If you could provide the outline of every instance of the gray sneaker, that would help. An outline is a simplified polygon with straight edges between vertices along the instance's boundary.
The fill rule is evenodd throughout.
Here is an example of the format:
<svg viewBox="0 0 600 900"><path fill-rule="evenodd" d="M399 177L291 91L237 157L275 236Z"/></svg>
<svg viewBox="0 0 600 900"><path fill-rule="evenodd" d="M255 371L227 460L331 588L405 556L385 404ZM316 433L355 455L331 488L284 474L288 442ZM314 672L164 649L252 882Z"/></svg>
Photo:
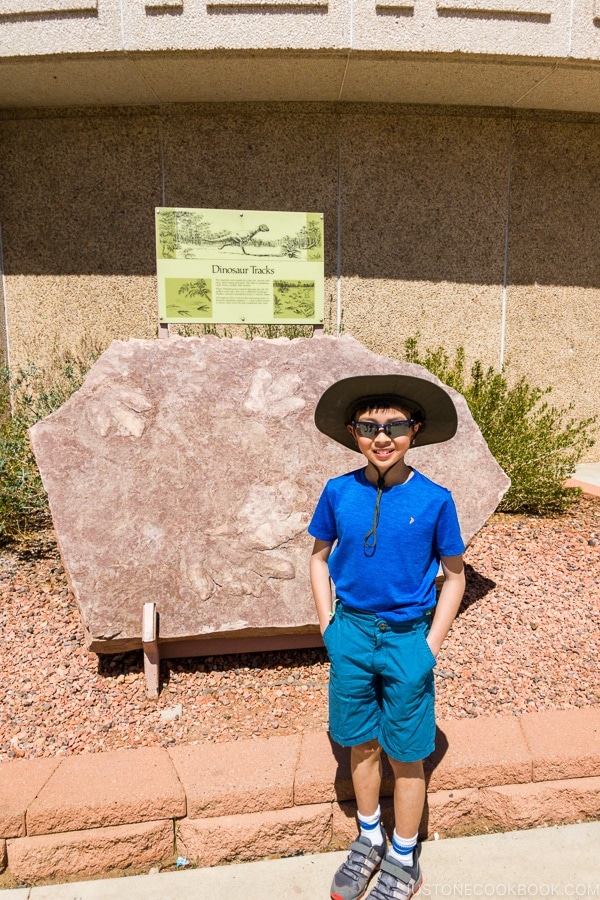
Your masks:
<svg viewBox="0 0 600 900"><path fill-rule="evenodd" d="M388 855L381 863L379 876L376 884L369 896L369 900L408 900L417 893L423 883L423 879L418 858L420 854L420 843L415 849L415 860L412 866L406 868Z"/></svg>
<svg viewBox="0 0 600 900"><path fill-rule="evenodd" d="M348 856L336 872L331 885L330 896L333 900L359 900L366 892L370 879L379 867L386 853L387 847L387 841L385 832L382 827L383 835L383 841L381 845L372 845L365 837L360 837L350 845Z"/></svg>

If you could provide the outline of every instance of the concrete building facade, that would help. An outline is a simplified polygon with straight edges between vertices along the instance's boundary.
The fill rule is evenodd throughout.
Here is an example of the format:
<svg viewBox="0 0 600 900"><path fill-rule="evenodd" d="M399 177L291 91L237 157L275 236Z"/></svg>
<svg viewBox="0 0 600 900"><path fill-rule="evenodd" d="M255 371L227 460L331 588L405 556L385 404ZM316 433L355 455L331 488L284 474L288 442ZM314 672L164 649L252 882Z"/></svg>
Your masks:
<svg viewBox="0 0 600 900"><path fill-rule="evenodd" d="M422 346L465 347L468 359L497 365L508 358L513 373L553 389L553 403L575 403L578 418L599 412L600 268L598 217L600 206L600 0L130 0L0 0L0 211L2 283L1 341L13 367L31 359L46 364L86 340L104 346L113 338L155 337L157 324L154 206L323 211L326 231L326 328L350 333L378 352L398 356L407 337L420 333Z"/></svg>

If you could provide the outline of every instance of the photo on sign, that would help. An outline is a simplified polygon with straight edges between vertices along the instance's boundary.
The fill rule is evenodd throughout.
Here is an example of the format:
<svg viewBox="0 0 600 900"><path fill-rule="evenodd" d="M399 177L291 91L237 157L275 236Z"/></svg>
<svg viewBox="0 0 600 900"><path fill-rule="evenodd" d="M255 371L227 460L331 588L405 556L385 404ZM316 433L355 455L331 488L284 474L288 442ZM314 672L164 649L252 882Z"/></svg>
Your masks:
<svg viewBox="0 0 600 900"><path fill-rule="evenodd" d="M212 280L205 278L166 278L165 283L167 315L171 318L210 318L212 314Z"/></svg>
<svg viewBox="0 0 600 900"><path fill-rule="evenodd" d="M274 313L274 318L295 318L306 319L315 315L315 281L289 280L273 281Z"/></svg>

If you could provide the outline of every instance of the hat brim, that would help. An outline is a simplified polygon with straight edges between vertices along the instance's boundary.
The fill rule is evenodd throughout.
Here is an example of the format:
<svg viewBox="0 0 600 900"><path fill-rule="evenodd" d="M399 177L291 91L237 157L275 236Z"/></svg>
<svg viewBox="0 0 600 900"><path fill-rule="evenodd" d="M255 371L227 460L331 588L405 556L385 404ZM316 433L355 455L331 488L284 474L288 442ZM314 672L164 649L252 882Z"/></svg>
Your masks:
<svg viewBox="0 0 600 900"><path fill-rule="evenodd" d="M420 446L447 441L456 434L458 423L456 408L449 394L439 385L420 377L397 374L355 376L343 379L328 387L319 400L315 411L315 425L321 432L348 448L358 452L358 447L346 427L350 408L362 398L393 394L421 408L425 416L426 427L418 431L413 446Z"/></svg>

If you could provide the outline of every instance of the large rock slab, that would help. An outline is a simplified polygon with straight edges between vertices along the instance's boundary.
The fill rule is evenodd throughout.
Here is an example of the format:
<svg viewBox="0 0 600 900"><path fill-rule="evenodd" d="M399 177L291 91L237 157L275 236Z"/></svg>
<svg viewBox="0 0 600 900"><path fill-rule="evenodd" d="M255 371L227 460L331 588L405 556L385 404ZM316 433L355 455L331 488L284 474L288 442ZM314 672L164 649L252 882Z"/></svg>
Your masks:
<svg viewBox="0 0 600 900"><path fill-rule="evenodd" d="M83 616L90 648L100 653L141 647L142 604L155 600L160 616L160 640L313 633L318 629L308 579L308 560L312 540L305 531L326 478L360 466L362 457L325 437L314 427L313 416L318 397L334 380L356 374L402 372L438 381L421 367L376 355L351 337L265 340L221 339L211 337L113 343L92 367L81 389L62 407L31 430L31 440L49 500L62 557ZM468 542L494 510L510 483L491 455L461 396L449 389L458 410L458 434L448 443L411 450L408 462L452 490L456 500L464 538Z"/></svg>

